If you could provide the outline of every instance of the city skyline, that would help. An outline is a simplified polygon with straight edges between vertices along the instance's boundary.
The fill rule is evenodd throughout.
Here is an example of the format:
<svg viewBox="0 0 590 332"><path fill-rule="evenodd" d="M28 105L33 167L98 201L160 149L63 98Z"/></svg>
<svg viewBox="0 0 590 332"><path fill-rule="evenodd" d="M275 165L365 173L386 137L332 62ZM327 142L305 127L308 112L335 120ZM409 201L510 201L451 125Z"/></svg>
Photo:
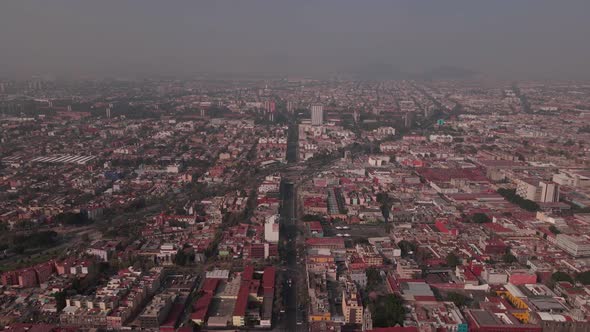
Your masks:
<svg viewBox="0 0 590 332"><path fill-rule="evenodd" d="M1 332L83 332L106 331L182 332L215 331L323 332L590 332L590 86L589 1L521 0L354 0L142 1L0 0L0 317Z"/></svg>

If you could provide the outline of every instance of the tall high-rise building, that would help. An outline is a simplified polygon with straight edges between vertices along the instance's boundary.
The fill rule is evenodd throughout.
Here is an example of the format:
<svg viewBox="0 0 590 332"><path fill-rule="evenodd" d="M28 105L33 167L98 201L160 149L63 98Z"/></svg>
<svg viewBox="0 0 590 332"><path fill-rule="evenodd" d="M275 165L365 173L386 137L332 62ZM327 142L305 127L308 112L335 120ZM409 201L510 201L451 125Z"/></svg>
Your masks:
<svg viewBox="0 0 590 332"><path fill-rule="evenodd" d="M312 125L317 126L319 126L323 124L323 106L318 104L316 104L311 106L311 121Z"/></svg>
<svg viewBox="0 0 590 332"><path fill-rule="evenodd" d="M268 100L264 102L264 110L267 116L268 116L268 120L272 122L274 121L274 115L276 110L276 106L275 102L271 100Z"/></svg>
<svg viewBox="0 0 590 332"><path fill-rule="evenodd" d="M541 195L539 201L544 203L557 202L559 201L559 185L553 182L544 182L542 181L538 184L541 188Z"/></svg>
<svg viewBox="0 0 590 332"><path fill-rule="evenodd" d="M517 183L516 192L517 195L525 199L537 202L547 203L558 202L559 200L559 184L549 181L539 181L535 179L519 179L515 182Z"/></svg>
<svg viewBox="0 0 590 332"><path fill-rule="evenodd" d="M406 128L410 128L413 127L414 124L415 114L414 112L409 112L405 114L405 119L404 117L405 122L405 126Z"/></svg>
<svg viewBox="0 0 590 332"><path fill-rule="evenodd" d="M274 113L276 108L276 105L274 101L268 100L264 102L264 109L266 113Z"/></svg>
<svg viewBox="0 0 590 332"><path fill-rule="evenodd" d="M288 100L286 104L286 108L288 113L293 113L294 111L294 105L293 101Z"/></svg>
<svg viewBox="0 0 590 332"><path fill-rule="evenodd" d="M111 108L106 108L106 116L107 118L111 118Z"/></svg>

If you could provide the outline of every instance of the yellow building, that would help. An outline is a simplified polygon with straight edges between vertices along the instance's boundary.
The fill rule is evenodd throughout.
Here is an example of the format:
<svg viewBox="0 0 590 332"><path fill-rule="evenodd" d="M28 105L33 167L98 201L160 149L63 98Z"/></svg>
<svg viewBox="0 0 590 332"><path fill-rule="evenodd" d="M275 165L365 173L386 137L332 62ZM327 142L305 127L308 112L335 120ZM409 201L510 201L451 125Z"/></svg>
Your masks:
<svg viewBox="0 0 590 332"><path fill-rule="evenodd" d="M342 293L342 308L345 319L345 323L350 324L362 324L363 320L363 306L356 287L353 282L347 282L345 288Z"/></svg>

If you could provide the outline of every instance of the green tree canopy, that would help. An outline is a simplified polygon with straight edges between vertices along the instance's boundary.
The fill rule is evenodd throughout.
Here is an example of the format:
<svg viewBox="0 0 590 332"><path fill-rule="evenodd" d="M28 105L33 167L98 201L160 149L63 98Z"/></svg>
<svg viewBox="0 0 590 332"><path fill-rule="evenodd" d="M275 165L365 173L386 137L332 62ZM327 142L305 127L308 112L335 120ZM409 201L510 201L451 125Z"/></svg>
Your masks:
<svg viewBox="0 0 590 332"><path fill-rule="evenodd" d="M491 219L487 214L483 213L476 213L471 216L471 218L472 222L477 223L486 223L491 222Z"/></svg>
<svg viewBox="0 0 590 332"><path fill-rule="evenodd" d="M590 285L590 270L581 273L576 276L576 280L581 283L585 285Z"/></svg>
<svg viewBox="0 0 590 332"><path fill-rule="evenodd" d="M376 289L380 285L382 281L381 277L380 272L377 268L371 267L366 270L367 282L367 289L368 291L372 291Z"/></svg>
<svg viewBox="0 0 590 332"><path fill-rule="evenodd" d="M453 302L457 307L461 307L466 306L469 301L468 297L462 294L455 292L449 292L447 295L447 300Z"/></svg>
<svg viewBox="0 0 590 332"><path fill-rule="evenodd" d="M461 258L456 255L456 254L452 252L448 254L446 258L447 265L454 268L455 267L461 264L462 262Z"/></svg>
<svg viewBox="0 0 590 332"><path fill-rule="evenodd" d="M551 277L551 279L553 282L557 282L566 281L572 283L573 283L573 279L570 275L566 273L561 271L556 271L558 272L553 273Z"/></svg>
<svg viewBox="0 0 590 332"><path fill-rule="evenodd" d="M532 212L539 211L540 207L536 202L522 198L516 194L516 190L512 189L500 188L497 192L510 202L519 206L523 209Z"/></svg>
<svg viewBox="0 0 590 332"><path fill-rule="evenodd" d="M555 225L551 225L549 228L549 229L552 233L556 235L561 233L557 227Z"/></svg>
<svg viewBox="0 0 590 332"><path fill-rule="evenodd" d="M510 253L505 253L502 258L505 263L510 263L508 264L514 263L518 261L517 257L513 255Z"/></svg>
<svg viewBox="0 0 590 332"><path fill-rule="evenodd" d="M404 257L408 255L411 252L415 252L417 248L416 244L412 242L404 240L402 240L397 244L399 247L401 251L401 255Z"/></svg>
<svg viewBox="0 0 590 332"><path fill-rule="evenodd" d="M403 299L399 295L389 294L378 297L375 302L371 303L369 307L373 318L373 327L390 327L398 325L403 325L405 314L405 310L403 306Z"/></svg>

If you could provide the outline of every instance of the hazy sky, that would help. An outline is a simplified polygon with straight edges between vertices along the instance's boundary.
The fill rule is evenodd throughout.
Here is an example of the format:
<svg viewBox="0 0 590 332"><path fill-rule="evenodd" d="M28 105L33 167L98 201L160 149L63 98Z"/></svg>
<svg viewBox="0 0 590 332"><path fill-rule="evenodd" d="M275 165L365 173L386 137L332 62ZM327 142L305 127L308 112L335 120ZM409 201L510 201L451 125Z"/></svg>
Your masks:
<svg viewBox="0 0 590 332"><path fill-rule="evenodd" d="M189 74L201 72L246 73L282 73L295 75L324 74L339 72L357 72L371 66L388 66L404 72L422 71L441 66L453 66L470 69L496 76L515 78L541 77L568 78L590 78L590 0L584 0L330 0L238 0L234 1L110 0L85 1L81 0L0 0L0 74L20 75L43 74L125 75L130 74Z"/></svg>

